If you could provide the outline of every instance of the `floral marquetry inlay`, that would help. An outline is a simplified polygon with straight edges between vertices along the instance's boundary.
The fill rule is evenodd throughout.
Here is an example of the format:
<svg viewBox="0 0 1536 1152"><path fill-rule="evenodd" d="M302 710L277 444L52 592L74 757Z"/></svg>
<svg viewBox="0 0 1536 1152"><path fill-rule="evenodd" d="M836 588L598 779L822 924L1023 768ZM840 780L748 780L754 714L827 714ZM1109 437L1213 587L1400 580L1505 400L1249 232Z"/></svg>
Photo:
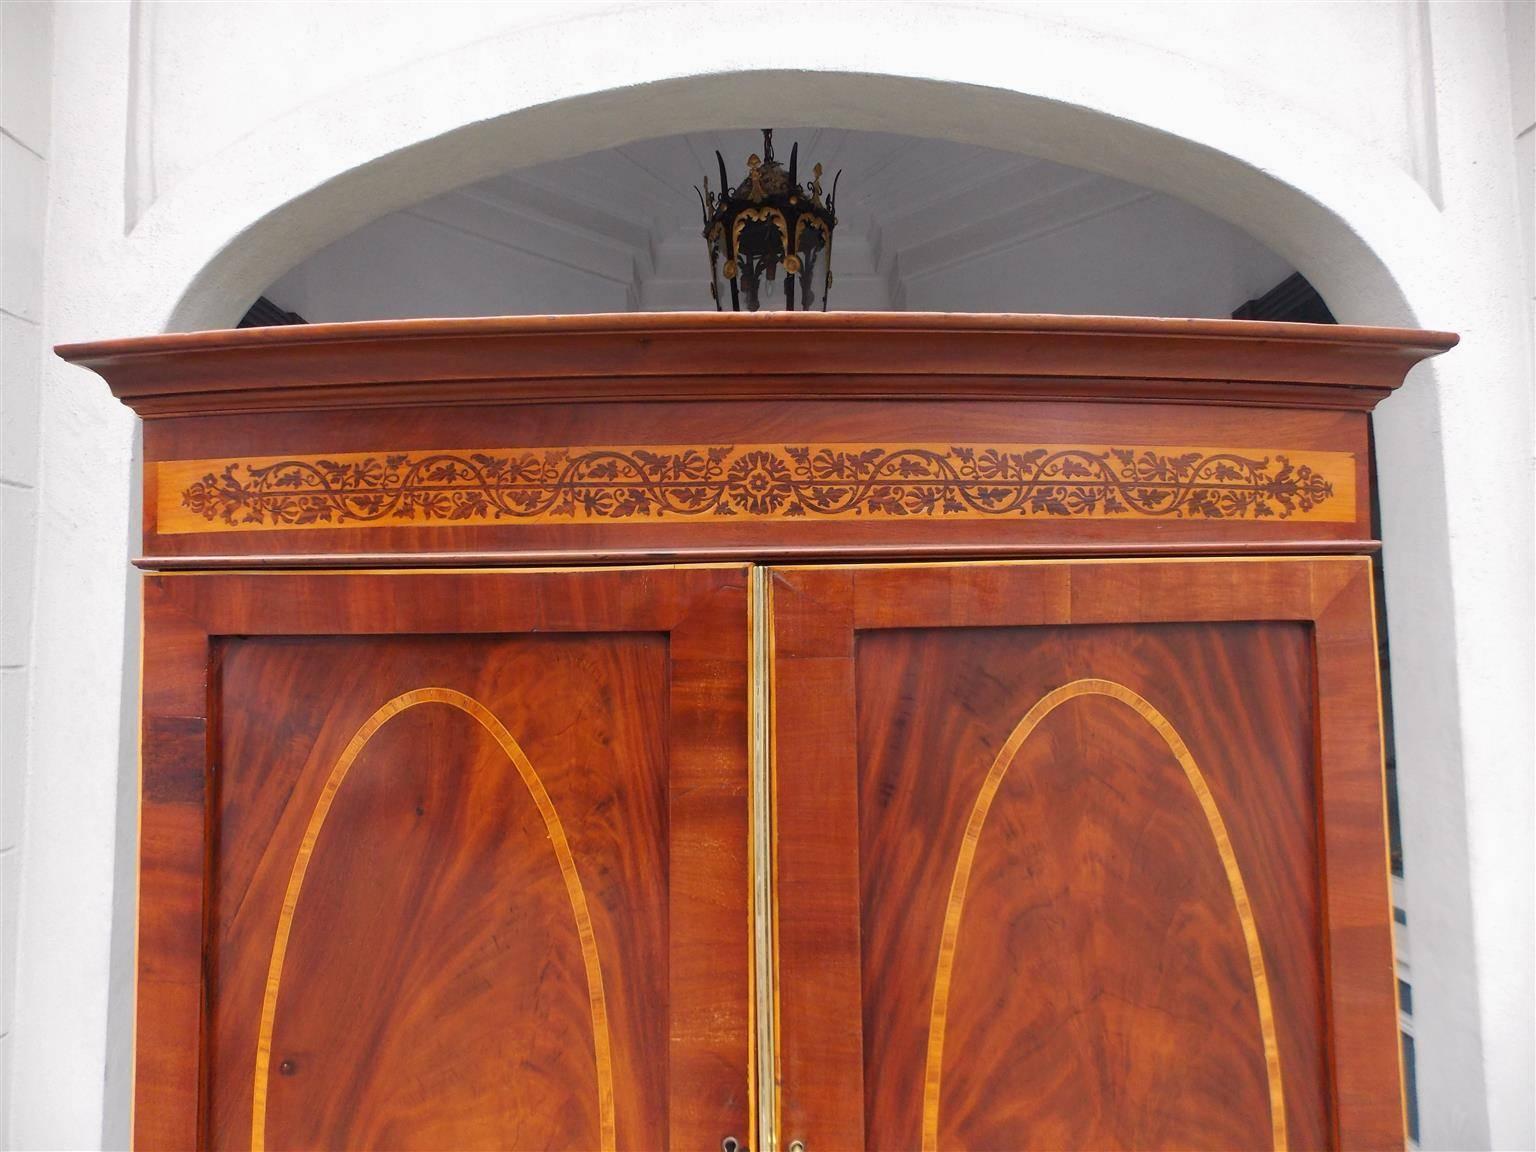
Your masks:
<svg viewBox="0 0 1536 1152"><path fill-rule="evenodd" d="M416 523L733 521L786 519L1181 518L1350 522L1354 517L1354 457L1349 453L1149 446L773 444L452 450L158 463L160 533L365 526Z"/></svg>

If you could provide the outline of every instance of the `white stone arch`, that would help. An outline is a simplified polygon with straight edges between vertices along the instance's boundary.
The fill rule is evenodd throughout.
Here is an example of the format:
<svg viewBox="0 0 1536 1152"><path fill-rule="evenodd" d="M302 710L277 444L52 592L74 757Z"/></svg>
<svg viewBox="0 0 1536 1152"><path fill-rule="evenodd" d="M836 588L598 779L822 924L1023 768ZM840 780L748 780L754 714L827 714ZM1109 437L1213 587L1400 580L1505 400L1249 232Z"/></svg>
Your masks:
<svg viewBox="0 0 1536 1152"><path fill-rule="evenodd" d="M374 218L503 171L678 132L754 126L753 117L770 104L780 121L942 138L1024 153L1165 191L1236 224L1293 262L1357 323L1428 324L1417 313L1433 304L1433 294L1416 305L1404 281L1412 278L1394 237L1426 238L1438 230L1438 214L1427 192L1389 159L1360 157L1357 143L1296 108L1292 116L1310 130L1291 140L1227 141L1238 153L1149 121L1018 89L982 87L970 79L865 72L756 70L671 76L556 99L446 128L433 136L402 128L377 143L387 151L355 157L326 145L324 162L308 166L277 163L285 144L295 137L336 135L337 108L300 110L215 161L151 207L130 238L183 256L175 275L186 287L162 321L165 330L188 330L230 323L258 291L314 252Z"/></svg>
<svg viewBox="0 0 1536 1152"><path fill-rule="evenodd" d="M252 295L322 245L376 217L494 173L655 136L725 127L756 127L764 108L775 109L775 120L932 136L1027 153L1156 188L1230 220L1299 266L1329 297L1359 295L1358 323L1406 322L1428 304L1405 286L1422 271L1409 254L1439 230L1435 200L1383 150L1367 146L1343 124L1324 120L1281 94L1156 45L980 7L911 2L877 20L866 5L780 4L792 67L765 68L762 40L746 36L729 6L647 3L590 11L574 19L490 37L407 65L283 114L214 156L138 214L129 241L174 262L157 279L184 282L186 293L160 321L168 329L211 326L225 288Z"/></svg>
<svg viewBox="0 0 1536 1152"><path fill-rule="evenodd" d="M962 140L1097 171L1179 197L1248 231L1304 271L1344 322L1448 326L1480 337L1416 376L1385 408L1378 426L1393 649L1426 1144L1521 1143L1520 1100L1531 1074L1530 986L1520 953L1530 934L1530 780L1518 778L1531 726L1508 719L1530 687L1529 645L1489 603L1518 604L1527 591L1530 494L1524 493L1524 548L1490 574L1487 555L1508 551L1510 510L1491 510L1473 494L1490 469L1518 478L1529 466L1519 441L1446 400L1519 368L1518 312L1480 289L1489 252L1462 242L1451 212L1395 162L1283 97L1161 48L1041 19L1010 37L1007 12L953 5L903 4L878 21L860 6L781 4L780 22L815 27L794 42L793 69L762 69L761 42L742 40L729 6L634 4L478 42L403 67L296 109L224 148L149 205L106 256L124 292L111 306L85 304L69 317L68 339L229 325L268 283L318 249L372 219L495 172L670 133L756 125L765 106L780 120ZM50 1083L86 1087L125 1040L107 1036L108 1013L40 955L23 955L13 1099ZM88 877L86 900L56 902L58 857L33 859L25 880L23 939L81 939L106 980L113 861L110 820L97 829L106 847L60 803L29 807L28 841L71 843L70 864ZM63 644L35 686L34 784L102 796L104 773L63 769L65 763L117 762L116 730L86 730L71 724L94 651ZM129 518L126 478L119 472L87 505L96 519L87 532L68 511L40 526L41 571L81 554L120 567ZM82 611L39 581L37 640L40 651ZM12 1138L40 1145L83 1142L19 1114ZM79 485L78 458L44 460L45 484ZM70 444L88 453L92 436L120 444L122 425L105 419ZM110 1078L104 1131L117 1131L123 1081ZM90 1035L83 1045L48 1039L66 1015ZM98 590L88 610L121 621L124 603ZM108 713L124 705L115 683L97 702Z"/></svg>

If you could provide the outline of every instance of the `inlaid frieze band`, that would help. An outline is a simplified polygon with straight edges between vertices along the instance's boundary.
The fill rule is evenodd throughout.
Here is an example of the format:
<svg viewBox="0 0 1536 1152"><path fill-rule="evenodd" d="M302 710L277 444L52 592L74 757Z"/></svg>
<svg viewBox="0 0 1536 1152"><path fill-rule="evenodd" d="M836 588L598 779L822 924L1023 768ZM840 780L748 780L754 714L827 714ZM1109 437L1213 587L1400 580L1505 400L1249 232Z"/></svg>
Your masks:
<svg viewBox="0 0 1536 1152"><path fill-rule="evenodd" d="M157 465L159 532L164 533L447 524L697 521L719 523L784 520L1049 518L1353 522L1355 461L1351 453L1263 449L1126 445L882 444L735 444L423 451L163 462Z"/></svg>

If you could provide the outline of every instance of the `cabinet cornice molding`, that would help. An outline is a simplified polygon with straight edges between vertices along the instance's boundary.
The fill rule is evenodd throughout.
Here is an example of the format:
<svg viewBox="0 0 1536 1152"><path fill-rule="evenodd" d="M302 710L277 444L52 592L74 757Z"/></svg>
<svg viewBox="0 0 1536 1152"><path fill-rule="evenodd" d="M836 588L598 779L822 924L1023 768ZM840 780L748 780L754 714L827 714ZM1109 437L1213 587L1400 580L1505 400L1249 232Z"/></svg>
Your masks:
<svg viewBox="0 0 1536 1152"><path fill-rule="evenodd" d="M1454 346L1455 335L1407 330L1215 320L940 313L633 314L392 321L190 333L59 346L60 356L102 374L116 396L145 418L255 411L556 401L816 398L1164 400L1213 404L1367 410L1399 384L1412 364Z"/></svg>

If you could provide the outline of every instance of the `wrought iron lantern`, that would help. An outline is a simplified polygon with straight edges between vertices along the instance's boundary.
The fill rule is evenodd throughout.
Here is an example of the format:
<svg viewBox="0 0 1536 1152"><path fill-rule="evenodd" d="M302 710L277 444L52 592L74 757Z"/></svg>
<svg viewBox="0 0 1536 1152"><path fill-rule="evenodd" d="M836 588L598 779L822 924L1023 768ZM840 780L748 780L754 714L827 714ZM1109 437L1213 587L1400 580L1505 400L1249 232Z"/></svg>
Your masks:
<svg viewBox="0 0 1536 1152"><path fill-rule="evenodd" d="M711 269L711 292L717 310L723 310L721 278L728 284L732 311L757 311L776 290L781 270L786 310L825 308L832 281L831 262L832 236L837 222L834 207L838 175L823 200L822 166L816 163L810 185L802 187L798 180L798 144L793 145L787 170L774 158L772 129L763 129L763 153L748 157L746 178L732 188L722 155L716 151L721 191L711 191L707 175L702 191L697 187Z"/></svg>

